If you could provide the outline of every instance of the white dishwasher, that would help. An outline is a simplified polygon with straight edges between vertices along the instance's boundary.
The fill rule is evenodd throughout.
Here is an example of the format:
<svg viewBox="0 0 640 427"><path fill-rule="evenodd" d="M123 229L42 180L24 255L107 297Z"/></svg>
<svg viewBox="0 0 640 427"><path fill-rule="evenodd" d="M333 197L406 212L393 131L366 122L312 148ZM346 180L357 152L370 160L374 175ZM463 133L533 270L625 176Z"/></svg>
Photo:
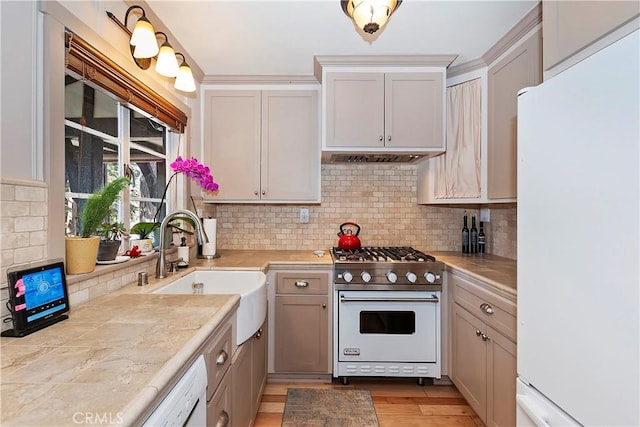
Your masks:
<svg viewBox="0 0 640 427"><path fill-rule="evenodd" d="M144 423L143 426L148 427L181 426L195 426L202 427L206 426L206 398L207 376L206 366L204 358L201 354Z"/></svg>

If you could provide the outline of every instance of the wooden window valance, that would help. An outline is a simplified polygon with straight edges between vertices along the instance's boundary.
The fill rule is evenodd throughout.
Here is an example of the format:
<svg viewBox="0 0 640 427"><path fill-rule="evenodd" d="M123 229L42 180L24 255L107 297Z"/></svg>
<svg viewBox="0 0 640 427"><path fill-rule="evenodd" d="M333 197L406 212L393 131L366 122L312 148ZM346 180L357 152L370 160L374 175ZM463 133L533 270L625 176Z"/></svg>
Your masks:
<svg viewBox="0 0 640 427"><path fill-rule="evenodd" d="M66 67L85 79L94 83L124 101L138 108L161 121L176 131L183 133L187 123L187 115L162 97L94 47L72 32L67 29L65 38L66 56Z"/></svg>

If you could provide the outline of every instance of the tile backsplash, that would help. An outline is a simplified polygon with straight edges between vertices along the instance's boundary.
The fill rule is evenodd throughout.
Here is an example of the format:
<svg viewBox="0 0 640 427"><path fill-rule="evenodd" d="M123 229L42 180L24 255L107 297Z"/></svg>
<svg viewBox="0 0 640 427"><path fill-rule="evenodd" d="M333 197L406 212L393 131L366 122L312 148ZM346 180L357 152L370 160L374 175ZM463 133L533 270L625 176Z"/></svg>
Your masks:
<svg viewBox="0 0 640 427"><path fill-rule="evenodd" d="M359 224L362 228L359 237L363 244L368 246L391 245L413 246L427 250L460 251L460 233L464 211L479 218L479 210L474 208L426 206L416 204L416 166L404 164L322 164L322 203L318 205L287 205L229 204L205 205L205 211L218 219L217 244L218 249L268 249L273 250L296 249L325 249L335 245L340 224L349 221ZM514 205L491 210L491 223L487 225L487 252L514 259L516 258L516 209ZM309 208L309 224L299 224L299 210L303 207Z"/></svg>
<svg viewBox="0 0 640 427"><path fill-rule="evenodd" d="M231 204L204 205L205 213L218 217L217 249L264 249L275 250L298 249L303 250L326 249L337 244L339 225L348 221L355 222L361 226L360 238L363 244L371 246L388 245L412 246L426 250L460 251L460 231L464 212L479 217L479 210L456 207L423 206L416 204L416 167L412 165L322 164L322 203L318 205L277 205ZM49 202L47 184L41 181L21 180L2 178L0 201L1 248L0 297L2 319L9 315L5 303L8 298L6 272L11 266L47 260L47 235ZM486 226L487 252L516 260L516 205L491 206L491 222ZM81 303L121 287L135 280L134 271L153 268L153 262L135 268L107 273L69 286L71 301ZM309 224L299 224L299 211L301 207L309 208Z"/></svg>

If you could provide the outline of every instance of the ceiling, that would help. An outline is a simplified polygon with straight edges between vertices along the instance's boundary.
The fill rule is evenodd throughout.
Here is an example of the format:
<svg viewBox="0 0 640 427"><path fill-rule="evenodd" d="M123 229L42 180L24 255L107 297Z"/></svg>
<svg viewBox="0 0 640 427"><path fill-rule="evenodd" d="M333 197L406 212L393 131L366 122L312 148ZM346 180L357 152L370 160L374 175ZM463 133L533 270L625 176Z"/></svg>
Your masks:
<svg viewBox="0 0 640 427"><path fill-rule="evenodd" d="M343 12L339 0L293 0L285 1L263 0L233 0L187 1L147 0L147 4L155 13L207 76L222 75L313 75L313 55L458 54L453 66L479 58L489 49L539 2L535 0L497 1L461 1L405 0L390 19L386 27L371 36L358 30Z"/></svg>

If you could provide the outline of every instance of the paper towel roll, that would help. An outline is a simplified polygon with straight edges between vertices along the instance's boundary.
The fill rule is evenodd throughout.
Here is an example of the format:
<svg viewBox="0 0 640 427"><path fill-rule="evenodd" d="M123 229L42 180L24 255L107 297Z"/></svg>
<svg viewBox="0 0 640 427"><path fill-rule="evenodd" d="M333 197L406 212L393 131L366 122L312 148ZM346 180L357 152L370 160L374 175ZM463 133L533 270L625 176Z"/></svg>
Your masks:
<svg viewBox="0 0 640 427"><path fill-rule="evenodd" d="M217 219L207 218L203 220L204 230L208 238L209 243L204 243L203 245L202 254L205 256L212 256L216 254L216 237Z"/></svg>

